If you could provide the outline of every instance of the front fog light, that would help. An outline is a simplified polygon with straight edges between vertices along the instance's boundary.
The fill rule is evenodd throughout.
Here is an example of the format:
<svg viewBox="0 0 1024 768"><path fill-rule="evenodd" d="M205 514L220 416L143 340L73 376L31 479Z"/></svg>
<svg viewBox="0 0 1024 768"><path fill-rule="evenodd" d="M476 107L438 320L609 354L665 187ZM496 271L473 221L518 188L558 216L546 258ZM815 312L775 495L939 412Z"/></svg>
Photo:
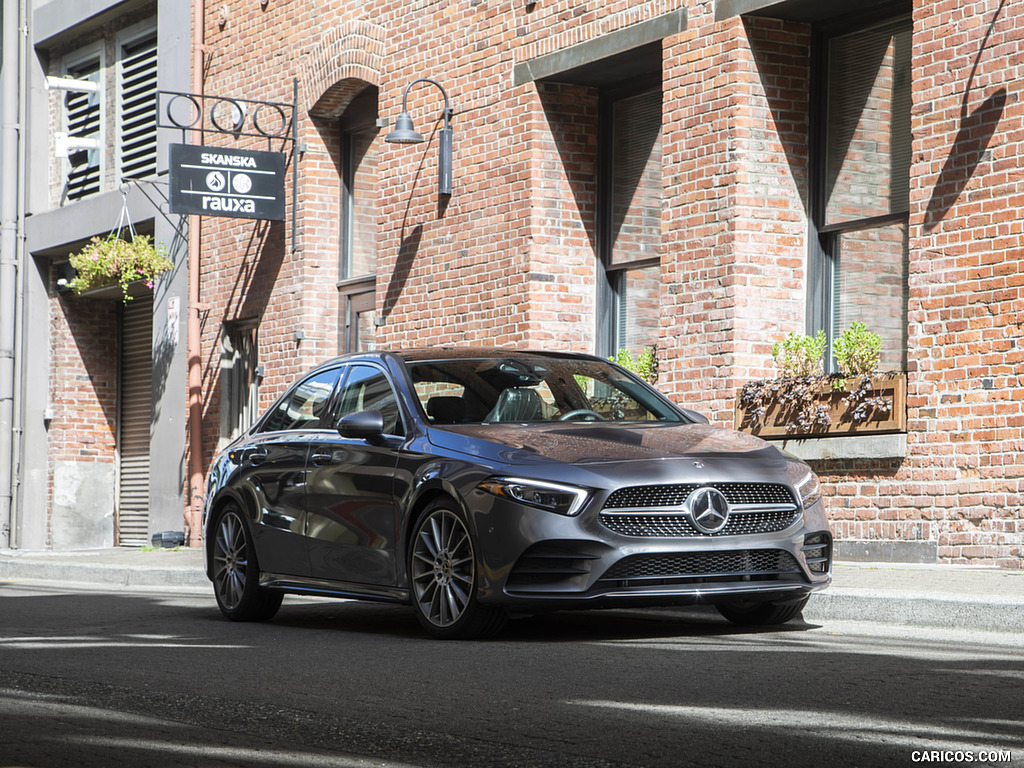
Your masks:
<svg viewBox="0 0 1024 768"><path fill-rule="evenodd" d="M583 507L589 497L589 492L581 488L540 481L504 477L491 479L481 483L480 488L499 497L509 499L530 506L569 516L576 515Z"/></svg>

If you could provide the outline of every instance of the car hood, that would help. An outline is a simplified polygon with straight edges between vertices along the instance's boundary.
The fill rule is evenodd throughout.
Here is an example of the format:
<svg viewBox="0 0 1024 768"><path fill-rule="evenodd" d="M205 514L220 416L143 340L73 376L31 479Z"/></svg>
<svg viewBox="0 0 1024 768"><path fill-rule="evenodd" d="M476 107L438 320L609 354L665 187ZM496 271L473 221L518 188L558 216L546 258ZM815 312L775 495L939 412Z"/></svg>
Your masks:
<svg viewBox="0 0 1024 768"><path fill-rule="evenodd" d="M783 461L783 454L764 440L740 432L702 424L670 424L659 422L628 424L577 423L547 424L479 424L436 427L429 430L429 440L436 446L485 459L510 464L556 463L579 465L686 459L691 460L712 460L725 457L738 458L743 455L774 463Z"/></svg>

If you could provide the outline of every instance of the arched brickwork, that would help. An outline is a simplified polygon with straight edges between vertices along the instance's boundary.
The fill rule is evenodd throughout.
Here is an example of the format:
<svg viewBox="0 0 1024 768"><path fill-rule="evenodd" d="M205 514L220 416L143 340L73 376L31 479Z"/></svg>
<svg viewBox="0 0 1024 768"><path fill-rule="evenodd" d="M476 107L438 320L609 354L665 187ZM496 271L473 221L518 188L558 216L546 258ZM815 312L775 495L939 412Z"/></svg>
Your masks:
<svg viewBox="0 0 1024 768"><path fill-rule="evenodd" d="M306 57L301 73L301 93L305 95L305 110L314 118L339 118L349 103L367 84L380 85L384 46L385 30L381 26L365 20L357 20L340 25L328 31Z"/></svg>

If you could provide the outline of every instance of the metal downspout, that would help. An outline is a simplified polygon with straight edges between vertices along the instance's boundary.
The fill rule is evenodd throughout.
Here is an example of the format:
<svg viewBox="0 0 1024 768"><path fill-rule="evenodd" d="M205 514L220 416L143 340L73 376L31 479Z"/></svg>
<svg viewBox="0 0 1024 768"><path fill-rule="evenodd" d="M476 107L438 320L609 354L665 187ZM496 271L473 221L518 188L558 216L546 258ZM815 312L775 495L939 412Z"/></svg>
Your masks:
<svg viewBox="0 0 1024 768"><path fill-rule="evenodd" d="M29 270L26 255L25 217L27 194L28 142L21 140L19 130L17 209L16 217L17 231L16 257L19 267L16 308L14 408L12 479L12 500L10 546L15 549L21 547L23 538L23 504L21 498L24 484L25 438L24 432L26 409L27 368L25 357L27 318L26 298L28 291ZM18 121L21 126L27 125L29 84L28 54L30 34L30 17L28 13L28 0L19 0L20 17L23 21L19 42L19 83L20 91Z"/></svg>
<svg viewBox="0 0 1024 768"><path fill-rule="evenodd" d="M186 533L190 547L201 546L201 519L204 491L203 485L202 394L200 288L201 216L191 214L189 218L188 257L188 316L187 323L189 468L188 505L186 512ZM201 97L204 87L203 71L204 55L205 0L192 0L193 29L192 56L192 93ZM203 138L200 111L200 129L192 132L192 144L203 144Z"/></svg>
<svg viewBox="0 0 1024 768"><path fill-rule="evenodd" d="M20 20L20 2L3 2L2 7L2 72L0 76L0 93L2 97L2 135L0 139L0 157L3 161L4 171L0 176L0 548L9 548L11 541L13 488L14 432L15 336L17 309L18 182L22 171L19 161L20 124L18 120L21 90L19 86Z"/></svg>

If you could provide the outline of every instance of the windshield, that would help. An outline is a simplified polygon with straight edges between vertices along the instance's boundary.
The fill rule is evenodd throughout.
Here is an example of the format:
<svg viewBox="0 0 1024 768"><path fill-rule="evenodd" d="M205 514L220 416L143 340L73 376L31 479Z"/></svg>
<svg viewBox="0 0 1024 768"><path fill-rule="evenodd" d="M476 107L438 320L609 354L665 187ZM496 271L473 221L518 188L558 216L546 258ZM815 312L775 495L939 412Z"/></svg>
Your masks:
<svg viewBox="0 0 1024 768"><path fill-rule="evenodd" d="M678 413L647 386L629 377L610 363L596 360L537 357L501 357L429 361L410 364L409 369L416 394L431 424L446 425L469 423L515 423L569 421L613 421L617 422L684 421Z"/></svg>

